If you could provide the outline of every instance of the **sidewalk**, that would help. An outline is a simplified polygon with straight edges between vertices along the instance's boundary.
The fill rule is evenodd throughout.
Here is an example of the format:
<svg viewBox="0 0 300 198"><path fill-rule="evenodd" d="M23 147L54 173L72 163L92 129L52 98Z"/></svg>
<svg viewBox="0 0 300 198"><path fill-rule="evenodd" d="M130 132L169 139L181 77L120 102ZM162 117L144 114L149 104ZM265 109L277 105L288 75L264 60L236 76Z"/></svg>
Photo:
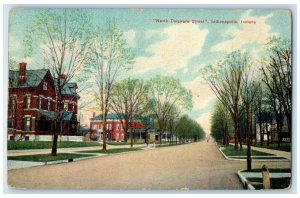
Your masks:
<svg viewBox="0 0 300 198"><path fill-rule="evenodd" d="M282 151L278 150L263 148L251 146L252 149L258 151L267 153L275 155L279 157L283 157L289 160L291 160L291 152ZM248 146L242 146L246 148Z"/></svg>
<svg viewBox="0 0 300 198"><path fill-rule="evenodd" d="M251 149L258 151L267 153L272 154L276 156L285 158L291 161L291 152L289 152L277 150L265 148L255 147L256 146L251 146ZM243 148L247 148L247 145L243 145ZM229 143L232 145L235 145L231 143Z"/></svg>

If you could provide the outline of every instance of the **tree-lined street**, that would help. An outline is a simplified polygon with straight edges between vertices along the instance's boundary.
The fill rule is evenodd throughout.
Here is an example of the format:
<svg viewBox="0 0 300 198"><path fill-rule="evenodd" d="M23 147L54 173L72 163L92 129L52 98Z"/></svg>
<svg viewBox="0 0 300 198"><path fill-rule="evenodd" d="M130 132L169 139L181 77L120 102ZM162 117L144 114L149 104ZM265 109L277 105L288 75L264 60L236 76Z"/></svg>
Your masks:
<svg viewBox="0 0 300 198"><path fill-rule="evenodd" d="M278 189L285 189L289 187L292 175L291 166L292 134L292 61L291 12L284 10L223 10L169 9L166 13L165 9L44 8L13 9L10 14L9 29L10 35L7 66L9 66L7 116L8 168L7 177L8 185L13 188L38 189L98 189L107 190L134 189L177 190ZM285 26L276 22L280 17Z"/></svg>

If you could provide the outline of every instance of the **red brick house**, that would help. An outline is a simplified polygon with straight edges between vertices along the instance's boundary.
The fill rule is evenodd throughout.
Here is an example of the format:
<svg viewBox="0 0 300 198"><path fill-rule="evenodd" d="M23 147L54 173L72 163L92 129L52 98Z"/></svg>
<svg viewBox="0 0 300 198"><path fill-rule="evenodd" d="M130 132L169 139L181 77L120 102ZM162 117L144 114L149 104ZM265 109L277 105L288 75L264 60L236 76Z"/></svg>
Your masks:
<svg viewBox="0 0 300 198"><path fill-rule="evenodd" d="M66 83L63 88L62 91L62 102L60 108L62 110L61 114L62 118L62 131L63 135L79 135L78 126L77 116L78 112L78 101L80 97L77 93L77 91L78 87L76 83ZM67 78L63 74L60 78L61 80L65 80Z"/></svg>
<svg viewBox="0 0 300 198"><path fill-rule="evenodd" d="M106 120L107 136L107 140L110 141L114 141L123 142L125 134L123 129L121 120L119 118L116 114L107 114ZM102 115L95 116L95 112L90 120L90 130L91 136L99 136L100 140L104 139L103 138L102 127L102 121L101 119ZM127 135L129 136L130 129L131 131L132 129L135 133L135 138L138 139L143 139L142 135L145 129L144 130L144 125L138 120L133 120L135 121L129 123L129 130Z"/></svg>
<svg viewBox="0 0 300 198"><path fill-rule="evenodd" d="M22 137L32 135L36 136L45 135L52 135L54 130L54 121L56 116L57 102L57 91L53 77L48 69L26 70L26 63L19 63L19 71L10 71L9 74L8 121L8 135L13 137L18 135ZM60 112L62 117L63 125L62 135L76 135L77 121L77 104L79 97L76 91L77 86L76 83L66 83L62 95L64 111Z"/></svg>

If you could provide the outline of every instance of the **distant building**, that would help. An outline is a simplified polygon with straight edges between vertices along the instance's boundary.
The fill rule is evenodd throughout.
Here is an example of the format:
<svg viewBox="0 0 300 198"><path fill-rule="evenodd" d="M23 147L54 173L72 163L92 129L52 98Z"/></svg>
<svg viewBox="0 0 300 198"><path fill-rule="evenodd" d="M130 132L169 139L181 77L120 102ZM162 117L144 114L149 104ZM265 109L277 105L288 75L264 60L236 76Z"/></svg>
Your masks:
<svg viewBox="0 0 300 198"><path fill-rule="evenodd" d="M19 63L19 71L9 71L9 85L8 116L8 135L10 139L14 139L18 136L23 137L34 136L38 139L39 135L53 135L54 129L54 121L56 117L57 103L57 90L56 83L48 69L26 70L27 63ZM78 123L77 118L77 110L78 112L77 104L79 96L76 92L77 87L76 83L66 83L62 91L62 101L61 106L62 111L60 113L62 117L62 135L77 135L77 127ZM60 77L65 79L65 75Z"/></svg>
<svg viewBox="0 0 300 198"><path fill-rule="evenodd" d="M125 134L122 125L122 123L117 114L107 114L106 118L107 140L110 141L114 141L123 142L125 138ZM102 119L102 115L95 116L95 113L93 113L93 117L90 120L90 130L91 136L97 136L101 140L103 139L102 122L101 117ZM145 132L144 125L138 120L135 120L129 123L129 129L127 134L129 139L129 133L131 130L136 133L134 133L136 139L143 139L144 137L142 134Z"/></svg>
<svg viewBox="0 0 300 198"><path fill-rule="evenodd" d="M269 141L272 142L277 142L279 137L278 138L277 128L277 124L275 115L272 113L268 112L269 118L268 116L268 121L265 120L266 118L263 119L261 124L262 128L260 131L260 124L258 121L254 124L256 124L256 137L259 142L261 139L261 135L260 133L262 130L264 142L265 140L266 142L268 138L267 136L269 133ZM280 138L282 142L291 142L291 133L288 129L288 126L287 119L284 115L283 120L282 127L280 135Z"/></svg>

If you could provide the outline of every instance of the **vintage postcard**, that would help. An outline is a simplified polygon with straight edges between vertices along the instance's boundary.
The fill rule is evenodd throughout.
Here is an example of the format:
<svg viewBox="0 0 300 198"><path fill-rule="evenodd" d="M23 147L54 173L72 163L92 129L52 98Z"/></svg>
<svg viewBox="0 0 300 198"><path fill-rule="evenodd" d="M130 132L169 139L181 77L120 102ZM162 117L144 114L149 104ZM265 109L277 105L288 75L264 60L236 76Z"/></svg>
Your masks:
<svg viewBox="0 0 300 198"><path fill-rule="evenodd" d="M33 8L26 7L10 9L8 24L8 62L4 69L7 73L7 185L9 189L20 189L35 190L40 189L131 190L265 190L280 189L284 191L293 187L291 166L292 106L292 12L286 9L245 9L155 8Z"/></svg>

